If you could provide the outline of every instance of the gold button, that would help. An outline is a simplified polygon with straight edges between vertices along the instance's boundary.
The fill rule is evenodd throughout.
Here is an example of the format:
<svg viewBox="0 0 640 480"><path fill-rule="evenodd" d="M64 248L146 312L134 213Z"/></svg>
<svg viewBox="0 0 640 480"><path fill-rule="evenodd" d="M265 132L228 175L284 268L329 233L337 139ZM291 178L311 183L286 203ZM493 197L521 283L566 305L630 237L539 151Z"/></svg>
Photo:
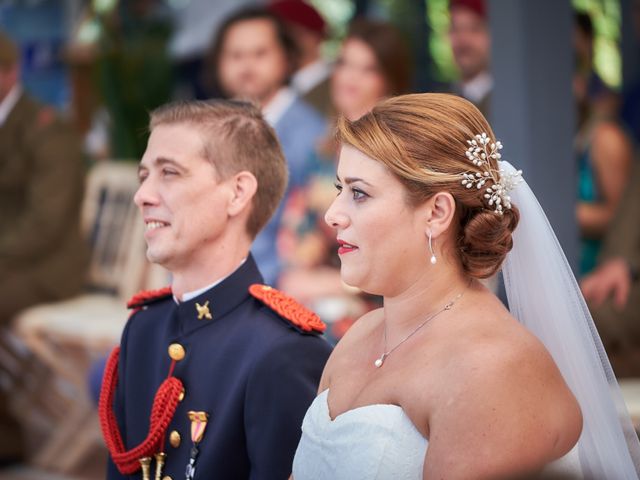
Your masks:
<svg viewBox="0 0 640 480"><path fill-rule="evenodd" d="M177 361L181 361L185 356L185 350L183 346L178 343L172 343L168 348L168 353L171 359Z"/></svg>
<svg viewBox="0 0 640 480"><path fill-rule="evenodd" d="M169 440L169 442L172 447L177 448L179 447L181 441L181 437L178 431L175 430L170 433Z"/></svg>
<svg viewBox="0 0 640 480"><path fill-rule="evenodd" d="M164 480L172 480L172 478L171 477L167 475L168 476L165 476L161 479Z"/></svg>
<svg viewBox="0 0 640 480"><path fill-rule="evenodd" d="M184 400L186 392L183 388L179 395L178 400L180 402L182 402Z"/></svg>

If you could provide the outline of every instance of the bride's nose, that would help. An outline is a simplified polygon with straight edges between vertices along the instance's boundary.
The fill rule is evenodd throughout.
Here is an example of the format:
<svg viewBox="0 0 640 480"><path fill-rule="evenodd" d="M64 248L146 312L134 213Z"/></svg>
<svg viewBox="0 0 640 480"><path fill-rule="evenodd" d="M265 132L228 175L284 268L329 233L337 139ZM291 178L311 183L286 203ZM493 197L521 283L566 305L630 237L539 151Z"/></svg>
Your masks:
<svg viewBox="0 0 640 480"><path fill-rule="evenodd" d="M336 197L330 206L325 214L325 222L331 227L335 229L344 229L348 224L348 217L345 212L341 210L339 199L341 197Z"/></svg>

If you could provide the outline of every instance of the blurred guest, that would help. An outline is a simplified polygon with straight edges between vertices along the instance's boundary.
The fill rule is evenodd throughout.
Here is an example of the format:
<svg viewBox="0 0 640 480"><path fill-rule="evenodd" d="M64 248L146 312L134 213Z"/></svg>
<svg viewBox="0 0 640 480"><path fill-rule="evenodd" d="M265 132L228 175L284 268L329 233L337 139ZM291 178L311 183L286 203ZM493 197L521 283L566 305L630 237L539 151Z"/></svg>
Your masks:
<svg viewBox="0 0 640 480"><path fill-rule="evenodd" d="M211 96L203 83L202 72L213 34L217 31L221 23L233 12L243 5L255 4L257 0L215 0L215 8L212 8L212 0L190 0L186 2L180 2L179 7L174 10L175 28L169 47L172 58L176 63L177 77L175 89L173 96L177 99L204 99ZM265 0L259 0L260 4Z"/></svg>
<svg viewBox="0 0 640 480"><path fill-rule="evenodd" d="M280 286L299 300L307 304L317 311L323 319L333 324L328 334L335 341L342 336L353 320L371 308L376 302L374 297L361 295L345 286L340 277L335 232L324 222L324 215L336 195L335 182L337 147L332 136L320 143L312 158L312 173L305 187L294 192L287 206L280 238L280 247L287 266L281 278ZM358 19L351 27L342 43L334 71L331 78L331 96L333 107L337 113L354 121L369 111L383 98L408 92L411 76L411 66L409 50L399 32L388 23Z"/></svg>
<svg viewBox="0 0 640 480"><path fill-rule="evenodd" d="M79 292L85 280L86 246L81 237L79 223L80 209L83 193L84 168L80 143L69 126L58 118L53 109L37 103L24 92L19 81L19 58L17 46L0 31L0 325L7 326L16 313L25 308L40 303L60 300ZM0 463L20 456L22 447L15 422L8 415L6 398L0 397Z"/></svg>
<svg viewBox="0 0 640 480"><path fill-rule="evenodd" d="M597 93L605 87L591 87L588 82L589 77L579 67L574 76L574 89L578 110L578 131L575 144L578 164L578 191L577 220L581 235L580 271L584 275L594 268L603 239L606 234L625 187L632 162L632 146L624 132L611 115L613 111L611 102L606 93ZM578 15L576 19L575 49L579 52L583 48L580 40L585 32L592 32L589 17Z"/></svg>
<svg viewBox="0 0 640 480"><path fill-rule="evenodd" d="M319 140L326 132L326 125L321 115L297 96L296 92L288 84L291 76L296 67L297 51L293 41L281 20L268 10L260 8L242 9L224 22L220 29L212 50L211 67L215 69L217 82L221 90L226 96L252 100L260 106L266 119L275 130L282 147L289 169L289 191L304 184L308 176L307 162ZM281 266L276 247L276 239L282 214L280 207L267 226L256 238L252 251L267 283L276 283Z"/></svg>
<svg viewBox="0 0 640 480"><path fill-rule="evenodd" d="M298 68L294 73L291 80L291 85L305 101L314 107L326 117L330 118L334 115L329 95L329 79L331 71L330 65L322 58L321 51L322 42L326 38L327 28L326 23L318 11L310 4L302 0L274 0L268 8L284 21L299 50Z"/></svg>
<svg viewBox="0 0 640 480"><path fill-rule="evenodd" d="M636 165L609 232L606 237L597 268L581 281L581 287L587 300L604 345L617 376L640 376L640 284L638 277L640 266L640 197L640 167Z"/></svg>
<svg viewBox="0 0 640 480"><path fill-rule="evenodd" d="M599 263L596 269L582 279L581 285L585 296L595 308L602 306L605 301L611 300L616 310L621 311L627 306L632 285L638 276L638 269L635 265L636 262L632 263L621 256L617 256Z"/></svg>
<svg viewBox="0 0 640 480"><path fill-rule="evenodd" d="M386 97L407 93L410 89L412 65L409 49L400 33L390 24L384 22L361 19L354 22L342 44L332 77L331 86L331 98L335 109L348 119L355 120L371 110L376 103Z"/></svg>
<svg viewBox="0 0 640 480"><path fill-rule="evenodd" d="M459 81L453 85L453 92L467 99L480 109L485 117L489 116L493 80L490 70L490 49L491 41L487 17L487 10L484 0L450 0L450 27L449 34L454 60L459 72Z"/></svg>

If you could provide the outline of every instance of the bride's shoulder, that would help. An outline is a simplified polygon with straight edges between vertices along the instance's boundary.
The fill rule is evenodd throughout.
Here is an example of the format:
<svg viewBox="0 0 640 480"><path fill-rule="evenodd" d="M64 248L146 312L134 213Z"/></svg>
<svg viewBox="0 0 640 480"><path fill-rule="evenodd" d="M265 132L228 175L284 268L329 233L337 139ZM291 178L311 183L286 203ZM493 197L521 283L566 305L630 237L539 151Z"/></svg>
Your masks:
<svg viewBox="0 0 640 480"><path fill-rule="evenodd" d="M460 361L466 363L477 363L480 369L486 369L488 373L497 368L523 368L530 365L534 370L545 369L553 369L555 365L543 344L533 334L514 318L498 299L491 295L480 296L461 314L462 320L448 330L455 348L456 358Z"/></svg>
<svg viewBox="0 0 640 480"><path fill-rule="evenodd" d="M436 433L441 436L440 447L450 447L458 441L488 453L484 461L489 462L489 458L499 458L498 452L507 448L526 465L542 464L559 457L571 449L580 434L582 422L579 406L548 351L537 338L506 313L503 317L471 333L463 349L457 348L448 372L443 372L438 386L442 394L440 401L436 402L430 418L431 425L440 427Z"/></svg>
<svg viewBox="0 0 640 480"><path fill-rule="evenodd" d="M484 388L488 381L508 384L510 388L522 386L529 391L538 388L551 390L566 386L554 361L542 342L507 312L496 312L491 321L481 322L479 327L471 330L468 336L460 343L454 364L456 369L468 372L473 371L473 376L481 381L471 383L478 388Z"/></svg>

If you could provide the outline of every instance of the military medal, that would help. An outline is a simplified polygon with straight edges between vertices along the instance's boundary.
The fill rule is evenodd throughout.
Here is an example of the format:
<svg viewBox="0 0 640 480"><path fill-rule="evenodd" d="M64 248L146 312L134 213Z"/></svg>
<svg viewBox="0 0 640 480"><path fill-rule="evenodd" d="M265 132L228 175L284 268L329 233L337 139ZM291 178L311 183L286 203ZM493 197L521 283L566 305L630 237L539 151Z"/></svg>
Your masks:
<svg viewBox="0 0 640 480"><path fill-rule="evenodd" d="M191 433L192 445L189 462L186 468L185 476L185 480L193 480L194 478L196 468L195 464L199 453L199 444L202 439L207 423L209 415L203 411L189 411L188 415L191 422Z"/></svg>

